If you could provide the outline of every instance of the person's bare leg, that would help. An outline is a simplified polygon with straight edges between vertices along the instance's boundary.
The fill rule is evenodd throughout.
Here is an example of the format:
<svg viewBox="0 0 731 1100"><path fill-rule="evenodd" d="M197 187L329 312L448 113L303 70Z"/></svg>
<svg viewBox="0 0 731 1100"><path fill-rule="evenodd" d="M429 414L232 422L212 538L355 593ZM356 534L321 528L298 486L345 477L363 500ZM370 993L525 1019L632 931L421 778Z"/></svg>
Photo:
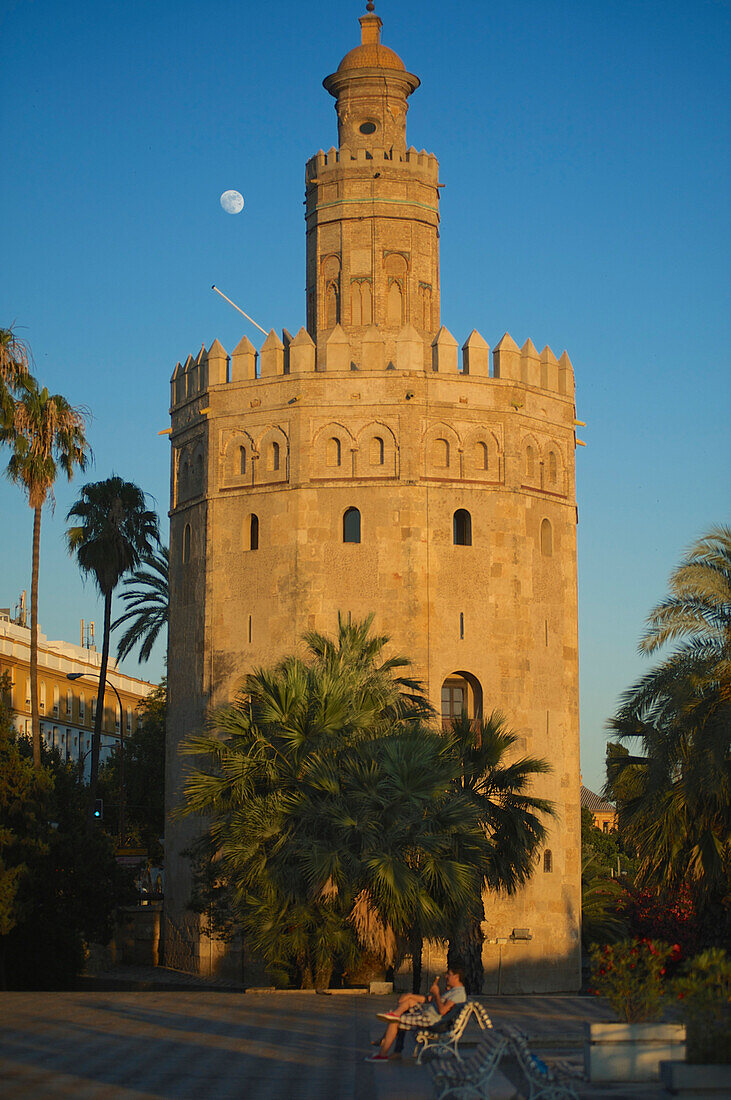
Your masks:
<svg viewBox="0 0 731 1100"><path fill-rule="evenodd" d="M380 1044L380 1052L383 1056L387 1055L399 1031L399 1024L395 1021L388 1024L385 1032Z"/></svg>
<svg viewBox="0 0 731 1100"><path fill-rule="evenodd" d="M400 1016L412 1008L424 1003L425 997L419 994L402 994L399 998L398 1007L391 1011Z"/></svg>

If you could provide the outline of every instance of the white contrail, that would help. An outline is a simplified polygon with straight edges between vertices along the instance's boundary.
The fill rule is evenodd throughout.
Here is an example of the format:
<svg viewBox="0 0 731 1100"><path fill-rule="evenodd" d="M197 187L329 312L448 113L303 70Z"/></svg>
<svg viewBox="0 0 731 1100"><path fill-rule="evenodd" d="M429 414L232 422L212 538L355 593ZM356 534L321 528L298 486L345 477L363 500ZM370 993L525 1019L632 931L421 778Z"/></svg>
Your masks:
<svg viewBox="0 0 731 1100"><path fill-rule="evenodd" d="M228 302L256 327L266 335L268 335L267 331L247 314L237 305L213 284L212 289Z"/></svg>

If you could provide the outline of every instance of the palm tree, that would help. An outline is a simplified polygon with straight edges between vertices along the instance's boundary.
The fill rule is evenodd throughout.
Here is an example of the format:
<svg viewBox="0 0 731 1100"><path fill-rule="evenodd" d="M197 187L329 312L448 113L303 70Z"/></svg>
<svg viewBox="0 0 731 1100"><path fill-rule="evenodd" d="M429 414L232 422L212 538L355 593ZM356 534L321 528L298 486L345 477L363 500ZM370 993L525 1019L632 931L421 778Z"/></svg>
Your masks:
<svg viewBox="0 0 731 1100"><path fill-rule="evenodd" d="M152 553L141 558L140 567L125 578L122 599L126 606L125 613L112 623L112 631L126 623L128 626L117 645L117 661L123 660L140 644L139 662L147 662L155 642L163 629L167 627L169 611L169 552L166 546L161 545L153 549Z"/></svg>
<svg viewBox="0 0 731 1100"><path fill-rule="evenodd" d="M182 751L200 760L186 780L183 813L204 815L211 821L208 856L215 859L215 878L226 883L226 910L273 969L297 968L302 984L327 984L336 955L347 964L364 945L390 965L410 928L417 924L429 934L444 936L457 907L466 904L478 881L477 867L486 855L484 837L468 799L454 792L455 762L443 737L420 724L415 715L425 707L419 683L393 675L407 662L380 659L386 639L371 639L367 622L348 626L341 619L337 641L310 634L309 661L289 657L274 668L250 673L233 703L210 716L208 735L189 739ZM392 712L402 708L409 717L395 722Z"/></svg>
<svg viewBox="0 0 731 1100"><path fill-rule="evenodd" d="M37 684L38 652L38 587L41 517L43 505L49 497L53 500L53 487L60 468L70 482L76 467L84 471L92 455L85 437L84 410L72 407L61 394L51 395L45 387L41 390L34 378L25 375L20 396L15 400L12 416L0 426L0 441L10 444L12 451L6 475L24 490L34 514L31 591L31 635L30 658L31 706L34 764L38 769L41 762L40 731ZM11 342L5 349L20 362Z"/></svg>
<svg viewBox="0 0 731 1100"><path fill-rule="evenodd" d="M93 576L100 593L104 599L104 620L103 641L92 748L90 784L90 818L96 795L106 679L110 642L112 595L123 575L137 567L144 555L150 555L159 537L157 515L146 508L145 494L138 486L113 475L106 480L85 485L78 500L68 512L67 518L82 521L67 530L68 550L75 555L82 571Z"/></svg>
<svg viewBox="0 0 731 1100"><path fill-rule="evenodd" d="M554 816L552 801L530 795L529 789L534 777L551 771L550 765L543 759L522 756L509 762L507 758L517 742L517 736L507 727L504 715L495 709L484 721L471 721L464 712L445 731L459 768L455 787L474 807L489 843L488 856L482 868L482 884L450 945L450 951L462 957L467 967L467 987L476 994L481 991L483 978L482 955L484 909L483 890L513 893L530 878L535 868L535 851L545 838L546 829L540 817Z"/></svg>
<svg viewBox="0 0 731 1100"><path fill-rule="evenodd" d="M684 884L690 888L699 918L710 940L723 936L725 925L723 897L727 894L731 865L731 527L717 526L693 545L670 579L671 595L652 610L639 649L652 654L667 643L680 641L671 654L623 694L617 713L608 725L623 741L640 742L640 755L615 753L608 761L607 793L617 801L620 832L639 852L638 884L674 891Z"/></svg>

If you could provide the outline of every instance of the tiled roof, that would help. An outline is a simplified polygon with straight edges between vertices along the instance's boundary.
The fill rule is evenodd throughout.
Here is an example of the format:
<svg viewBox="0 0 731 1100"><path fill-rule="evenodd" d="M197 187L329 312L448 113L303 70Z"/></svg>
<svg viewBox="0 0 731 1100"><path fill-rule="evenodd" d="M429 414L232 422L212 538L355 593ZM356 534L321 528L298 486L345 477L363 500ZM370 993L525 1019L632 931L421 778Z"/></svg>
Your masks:
<svg viewBox="0 0 731 1100"><path fill-rule="evenodd" d="M616 807L610 802L606 800L589 789L582 784L581 789L580 803L582 808L587 808L594 813L599 812L616 812Z"/></svg>

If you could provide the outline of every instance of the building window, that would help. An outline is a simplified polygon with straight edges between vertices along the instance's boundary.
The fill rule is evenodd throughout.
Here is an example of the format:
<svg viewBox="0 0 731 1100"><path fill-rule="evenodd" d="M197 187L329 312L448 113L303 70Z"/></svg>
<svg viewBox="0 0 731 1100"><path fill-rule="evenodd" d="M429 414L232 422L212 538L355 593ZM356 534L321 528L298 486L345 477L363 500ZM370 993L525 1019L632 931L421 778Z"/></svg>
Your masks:
<svg viewBox="0 0 731 1100"><path fill-rule="evenodd" d="M337 438L333 437L328 440L326 460L329 467L339 467L341 464L341 441Z"/></svg>
<svg viewBox="0 0 731 1100"><path fill-rule="evenodd" d="M374 437L371 441L370 448L370 461L371 465L384 465L384 442L382 438L378 437Z"/></svg>
<svg viewBox="0 0 731 1100"><path fill-rule="evenodd" d="M540 528L540 548L542 556L551 557L553 550L552 528L549 519L543 519Z"/></svg>
<svg viewBox="0 0 731 1100"><path fill-rule="evenodd" d="M400 281L396 279L389 280L387 300L387 325L395 327L400 327L404 324L403 317L403 290Z"/></svg>
<svg viewBox="0 0 731 1100"><path fill-rule="evenodd" d="M246 449L243 445L239 449L239 475L245 475L246 471Z"/></svg>
<svg viewBox="0 0 731 1100"><path fill-rule="evenodd" d="M529 479L534 477L535 469L535 454L534 449L531 445L527 445L525 453L525 465L526 475Z"/></svg>
<svg viewBox="0 0 731 1100"><path fill-rule="evenodd" d="M357 508L351 507L344 512L343 519L343 543L355 543L359 544L361 541L361 515Z"/></svg>
<svg viewBox="0 0 731 1100"><path fill-rule="evenodd" d="M121 709L118 704L115 704L115 732L120 734L121 728Z"/></svg>
<svg viewBox="0 0 731 1100"><path fill-rule="evenodd" d="M53 716L58 718L60 707L60 694L59 690L58 685L54 685L53 690Z"/></svg>
<svg viewBox="0 0 731 1100"><path fill-rule="evenodd" d="M448 680L443 683L441 691L441 715L443 722L449 722L461 716L467 709L467 685L463 682Z"/></svg>
<svg viewBox="0 0 731 1100"><path fill-rule="evenodd" d="M543 869L544 873L550 873L553 871L553 867L552 854L551 850L546 849L543 854Z"/></svg>
<svg viewBox="0 0 731 1100"><path fill-rule="evenodd" d="M280 446L278 442L274 441L270 444L268 458L268 465L270 472L278 471L280 467Z"/></svg>
<svg viewBox="0 0 731 1100"><path fill-rule="evenodd" d="M464 613L460 612L459 620L460 632L460 639L463 640L464 638Z"/></svg>
<svg viewBox="0 0 731 1100"><path fill-rule="evenodd" d="M46 686L45 682L41 682L40 686L39 697L39 709L41 713L45 713L46 709L47 696L46 695Z"/></svg>
<svg viewBox="0 0 731 1100"><path fill-rule="evenodd" d="M555 453L551 450L548 457L548 474L549 484L555 485L557 481L557 458Z"/></svg>
<svg viewBox="0 0 731 1100"><path fill-rule="evenodd" d="M126 727L127 733L131 733L132 729L132 709L129 707L127 707L126 712Z"/></svg>
<svg viewBox="0 0 731 1100"><path fill-rule="evenodd" d="M249 546L250 550L258 550L259 546L259 520L257 515L252 513L250 519Z"/></svg>
<svg viewBox="0 0 731 1100"><path fill-rule="evenodd" d="M85 719L85 697L84 693L80 693L79 698L79 721L84 723Z"/></svg>
<svg viewBox="0 0 731 1100"><path fill-rule="evenodd" d="M91 702L91 717L92 721L96 721L97 705L97 701L96 697L92 697Z"/></svg>
<svg viewBox="0 0 731 1100"><path fill-rule="evenodd" d="M468 546L472 544L471 517L470 513L464 509L459 509L454 513L453 520L453 541L454 545L464 545Z"/></svg>
<svg viewBox="0 0 731 1100"><path fill-rule="evenodd" d="M338 324L340 319L339 312L339 290L337 282L331 281L326 288L326 327L331 328Z"/></svg>
<svg viewBox="0 0 731 1100"><path fill-rule="evenodd" d="M182 559L184 565L190 562L191 552L191 528L190 524L186 524L183 531L182 550Z"/></svg>
<svg viewBox="0 0 731 1100"><path fill-rule="evenodd" d="M66 694L66 715L71 717L73 710L73 695L71 690L69 689Z"/></svg>

